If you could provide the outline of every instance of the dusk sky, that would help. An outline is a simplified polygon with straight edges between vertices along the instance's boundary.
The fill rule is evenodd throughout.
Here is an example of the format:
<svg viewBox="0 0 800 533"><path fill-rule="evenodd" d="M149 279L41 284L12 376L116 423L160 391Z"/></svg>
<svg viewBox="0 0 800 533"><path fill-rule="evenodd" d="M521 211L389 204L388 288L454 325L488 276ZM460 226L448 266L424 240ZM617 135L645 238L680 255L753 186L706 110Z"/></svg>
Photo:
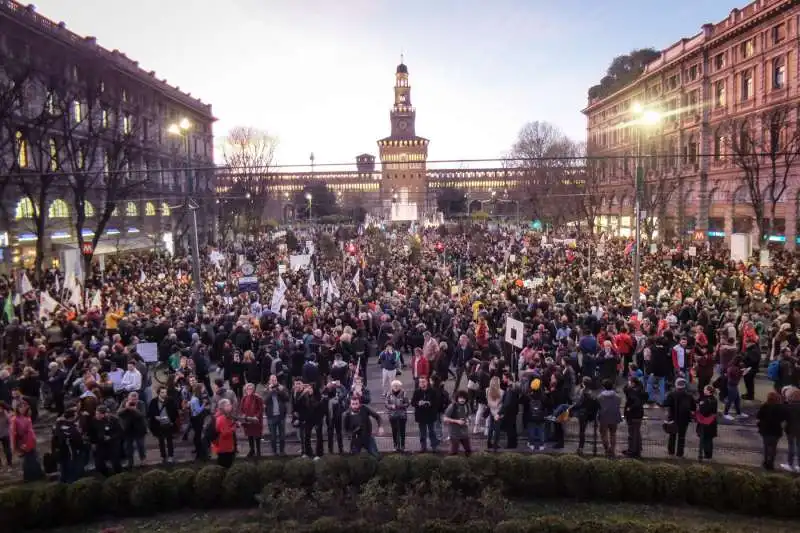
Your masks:
<svg viewBox="0 0 800 533"><path fill-rule="evenodd" d="M551 122L576 139L585 139L585 120L580 111L586 104L586 89L599 81L613 57L647 45L661 50L683 37L696 34L704 22L717 22L741 4L720 0L673 0L668 5L638 0L562 0L558 2L522 0L206 0L34 0L38 11L81 35L94 35L105 48L120 50L145 68L212 104L216 117L215 136L220 139L231 126L244 125L262 129L279 138L277 164L306 164L313 151L318 165L353 161L357 153L377 153L375 140L388 135L395 69L402 51L409 69L413 103L417 109L417 134L430 139L430 160L497 158L507 152L524 122L538 120Z"/></svg>

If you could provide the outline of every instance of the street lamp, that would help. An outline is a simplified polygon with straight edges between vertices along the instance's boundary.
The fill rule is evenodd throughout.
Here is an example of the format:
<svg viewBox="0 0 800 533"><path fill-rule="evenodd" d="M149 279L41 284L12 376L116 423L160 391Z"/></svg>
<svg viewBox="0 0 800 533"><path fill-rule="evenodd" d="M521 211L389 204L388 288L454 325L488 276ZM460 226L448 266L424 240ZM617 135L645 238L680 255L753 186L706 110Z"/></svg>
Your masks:
<svg viewBox="0 0 800 533"><path fill-rule="evenodd" d="M631 291L632 313L636 311L640 303L641 249L641 204L644 185L644 171L641 145L642 127L655 125L661 120L662 116L658 111L645 109L641 103L635 102L632 107L633 112L636 117L635 124L636 128L636 158L635 203L634 207L635 223L634 266L634 276Z"/></svg>
<svg viewBox="0 0 800 533"><path fill-rule="evenodd" d="M313 198L311 193L307 193L306 192L305 197L308 203L308 217L309 223L311 222L312 210L312 198Z"/></svg>
<svg viewBox="0 0 800 533"><path fill-rule="evenodd" d="M198 317L202 314L203 304L203 294L200 269L199 246L199 242L196 211L200 206L188 195L184 207L191 210L192 214L192 223L193 227L192 236L192 273L195 295L196 310ZM187 118L182 118L178 123L174 123L169 126L167 130L169 134L177 135L186 140L186 167L187 183L190 196L194 191L193 183L190 175L191 169L191 161L189 131L190 131L192 124Z"/></svg>

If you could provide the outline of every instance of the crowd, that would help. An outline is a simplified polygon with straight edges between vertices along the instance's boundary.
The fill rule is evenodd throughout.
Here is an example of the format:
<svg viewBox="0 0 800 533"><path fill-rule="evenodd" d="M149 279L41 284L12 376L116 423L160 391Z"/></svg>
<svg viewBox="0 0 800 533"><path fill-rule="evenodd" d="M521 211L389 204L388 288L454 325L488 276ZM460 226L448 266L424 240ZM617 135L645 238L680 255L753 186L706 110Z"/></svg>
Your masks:
<svg viewBox="0 0 800 533"><path fill-rule="evenodd" d="M521 434L530 451L564 448L566 421L577 419L577 453L584 453L588 428L597 426L605 455L642 456L642 423L648 410L662 411L669 455L684 457L688 430L694 426L699 439L699 460L712 459L718 423L743 419L742 399L754 400L756 375L764 372L775 386L757 410L757 427L764 444L764 468L775 468L778 441L786 436L789 452L781 468L800 473L800 354L797 335L800 319L798 262L794 256L774 251L770 268L732 262L722 247L700 246L690 254L678 244L642 254L641 301L630 303L631 249L624 241L575 234L564 238L502 227L460 228L415 230L370 228L359 233L308 231L298 244L294 235L275 236L202 253L203 310L198 315L187 258L132 253L109 258L77 287L87 305L76 306L67 299L51 312L41 312L40 295L71 285L71 274L52 269L42 275L24 274L36 289L20 294L21 271L2 281L4 327L0 376L0 439L7 464L20 460L25 481L56 472L68 483L93 469L105 476L146 460L146 439L155 439L164 464L174 461L175 439L191 440L197 461L215 457L220 465L231 466L238 454L261 456L264 441L272 454L286 454L287 431L297 433L303 455L314 458L338 452L379 454L375 436L389 430L395 452L410 451L406 436L410 413L419 431L419 451L472 452L475 435L484 435L489 450L518 448ZM54 414L50 447L37 446L37 421L45 412ZM260 284L241 293L238 282L246 265L253 265ZM509 318L525 325L519 341L506 342ZM289 256L309 251L310 264L292 269ZM154 343L159 367L145 361L142 346ZM380 367L380 383L367 383L367 366ZM626 447L617 445L624 419ZM407 387L401 377L408 371L412 380Z"/></svg>

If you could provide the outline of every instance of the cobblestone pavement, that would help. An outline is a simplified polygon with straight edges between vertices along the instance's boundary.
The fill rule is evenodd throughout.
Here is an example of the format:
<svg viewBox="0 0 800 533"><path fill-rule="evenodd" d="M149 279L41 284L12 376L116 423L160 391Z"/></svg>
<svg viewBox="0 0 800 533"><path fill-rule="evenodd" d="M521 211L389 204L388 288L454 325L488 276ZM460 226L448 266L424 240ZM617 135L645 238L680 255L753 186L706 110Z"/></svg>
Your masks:
<svg viewBox="0 0 800 533"><path fill-rule="evenodd" d="M764 398L772 386L764 379L757 381L756 402L744 402L743 411L751 416L730 422L720 418L717 437L714 442L714 463L749 466L760 466L762 461L762 444L755 425L755 413L760 399ZM646 418L642 424L643 456L655 458L667 458L667 436L661 427L666 413L660 407L646 410ZM373 406L381 415L385 415L380 388L380 371L372 359L368 369L368 386L372 392ZM560 450L552 450L552 444L546 446L546 452L575 453L577 446L578 424L572 419L565 427L565 447ZM45 413L36 426L40 454L49 451L51 415ZM406 451L415 452L420 449L418 426L414 421L413 412L409 411L406 442ZM180 463L194 460L190 436L188 441L182 441L179 435L175 440L175 462ZM696 461L698 454L698 440L693 423L687 432L685 458ZM10 469L4 467L0 473L0 486L18 482L22 477L17 459L16 464ZM161 462L156 439L149 435L146 439L147 456L144 465L156 465ZM287 423L287 454L298 456L301 452L295 429ZM375 436L379 451L383 453L394 451L389 426L386 422L384 436ZM627 447L627 430L624 420L617 431L617 453ZM482 434L472 435L471 441L474 451L486 449L486 437ZM591 424L587 430L587 440L584 452L591 456L595 448L593 428ZM778 463L784 462L787 454L786 440L782 438L778 448ZM404 372L399 378L410 392L412 388L410 372ZM240 456L247 453L247 439L240 434L239 449ZM518 450L528 452L526 437L520 433ZM267 436L262 443L262 454L270 454L270 444ZM602 456L603 450L598 434L596 444L597 454ZM443 442L439 450L448 450L449 443ZM505 437L501 436L500 446L505 447ZM345 435L345 450L349 449L348 439ZM325 441L325 454L329 450Z"/></svg>

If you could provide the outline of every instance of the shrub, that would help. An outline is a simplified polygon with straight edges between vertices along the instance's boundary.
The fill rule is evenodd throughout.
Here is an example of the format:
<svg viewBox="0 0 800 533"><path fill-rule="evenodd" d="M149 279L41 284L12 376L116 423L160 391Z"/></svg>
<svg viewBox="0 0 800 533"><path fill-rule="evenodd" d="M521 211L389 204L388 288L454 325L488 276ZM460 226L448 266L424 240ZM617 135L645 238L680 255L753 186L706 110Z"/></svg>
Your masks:
<svg viewBox="0 0 800 533"><path fill-rule="evenodd" d="M589 461L588 475L590 483L589 483L592 496L609 501L619 501L623 492L621 477L617 468L617 463L605 458L596 458Z"/></svg>
<svg viewBox="0 0 800 533"><path fill-rule="evenodd" d="M482 452L471 455L468 459L469 468L475 475L479 477L482 483L494 482L498 474L498 455L493 453L486 452ZM379 469L385 460L385 459L379 465Z"/></svg>
<svg viewBox="0 0 800 533"><path fill-rule="evenodd" d="M46 528L59 525L59 521L63 517L66 507L66 485L58 482L48 483L48 484L33 491L30 497L29 505L30 513L30 526L38 528Z"/></svg>
<svg viewBox="0 0 800 533"><path fill-rule="evenodd" d="M316 483L318 488L322 490L328 490L350 486L350 461L346 457L339 455L326 455L319 460L313 463Z"/></svg>
<svg viewBox="0 0 800 533"><path fill-rule="evenodd" d="M130 502L133 512L144 515L148 515L175 508L176 498L175 487L170 476L165 471L156 469L144 473L134 484L130 492Z"/></svg>
<svg viewBox="0 0 800 533"><path fill-rule="evenodd" d="M370 480L376 474L378 461L372 456L364 454L359 454L354 456L350 456L347 462L349 469L349 481L352 485L359 486Z"/></svg>
<svg viewBox="0 0 800 533"><path fill-rule="evenodd" d="M687 481L686 486L686 495L688 503L693 505L713 508L721 511L725 509L725 499L722 486L722 481L721 477L715 469L705 465L693 464L686 468L685 473Z"/></svg>
<svg viewBox="0 0 800 533"><path fill-rule="evenodd" d="M429 481L434 474L439 471L442 458L436 455L428 454L422 454L413 457L410 462L410 475L412 480L417 481Z"/></svg>
<svg viewBox="0 0 800 533"><path fill-rule="evenodd" d="M684 471L681 467L670 464L659 464L652 466L643 464L643 468L649 468L653 481L655 501L677 503L684 502L686 498L685 489L685 475Z"/></svg>
<svg viewBox="0 0 800 533"><path fill-rule="evenodd" d="M298 457L289 460L284 466L283 479L289 487L309 487L314 484L315 470L314 462L307 458L302 457Z"/></svg>
<svg viewBox="0 0 800 533"><path fill-rule="evenodd" d="M135 474L130 472L124 472L107 478L103 483L102 492L103 507L112 515L117 515L128 514L130 511L130 494L139 477Z"/></svg>
<svg viewBox="0 0 800 533"><path fill-rule="evenodd" d="M223 485L226 473L226 469L218 465L210 465L201 469L196 475L194 484L195 488L194 492L195 496L194 504L201 508L207 508L217 506L220 502L223 495Z"/></svg>
<svg viewBox="0 0 800 533"><path fill-rule="evenodd" d="M377 469L377 477L386 483L402 485L406 484L410 479L411 474L410 467L410 459L406 456L401 454L385 455L378 464Z"/></svg>
<svg viewBox="0 0 800 533"><path fill-rule="evenodd" d="M726 502L726 508L735 509L740 512L751 514L755 514L759 513L761 506L761 499L764 492L764 486L762 480L765 476L753 474L755 473L738 469L729 469L721 471L722 487Z"/></svg>
<svg viewBox="0 0 800 533"><path fill-rule="evenodd" d="M242 462L233 465L226 473L223 483L223 493L225 503L232 506L241 507L252 507L255 502L255 497L260 491L262 487L260 480L259 472L256 465L251 462Z"/></svg>
<svg viewBox="0 0 800 533"><path fill-rule="evenodd" d="M628 501L648 503L653 501L654 487L654 483L648 467L640 461L626 460L617 463L617 469L622 487L621 498Z"/></svg>
<svg viewBox="0 0 800 533"><path fill-rule="evenodd" d="M28 486L14 486L0 490L0 524L12 531L16 529L21 530L30 518L29 504L32 498L33 488Z"/></svg>
<svg viewBox="0 0 800 533"><path fill-rule="evenodd" d="M68 485L66 493L67 510L66 514L70 521L77 523L81 523L89 520L95 517L101 509L98 503L102 503L102 497L103 493L101 481L95 478L87 477Z"/></svg>
<svg viewBox="0 0 800 533"><path fill-rule="evenodd" d="M765 515L787 518L797 516L799 510L798 507L797 494L795 494L795 486L793 480L785 475L767 475L763 480L763 487L762 501L764 506L763 511Z"/></svg>
<svg viewBox="0 0 800 533"><path fill-rule="evenodd" d="M171 481L175 489L175 497L177 505L182 508L192 505L194 497L196 471L189 468L179 468L170 473Z"/></svg>
<svg viewBox="0 0 800 533"><path fill-rule="evenodd" d="M566 456L559 459L558 464L558 484L561 495L581 499L590 496L590 486L589 463L584 459L574 456Z"/></svg>
<svg viewBox="0 0 800 533"><path fill-rule="evenodd" d="M285 461L278 459L268 459L257 463L257 465L260 481L262 487L274 482L282 481L284 469Z"/></svg>
<svg viewBox="0 0 800 533"><path fill-rule="evenodd" d="M470 471L468 462L466 458L462 456L449 456L444 458L440 464L440 469L439 473L443 478L451 483L453 489L473 494L480 489L480 479Z"/></svg>

